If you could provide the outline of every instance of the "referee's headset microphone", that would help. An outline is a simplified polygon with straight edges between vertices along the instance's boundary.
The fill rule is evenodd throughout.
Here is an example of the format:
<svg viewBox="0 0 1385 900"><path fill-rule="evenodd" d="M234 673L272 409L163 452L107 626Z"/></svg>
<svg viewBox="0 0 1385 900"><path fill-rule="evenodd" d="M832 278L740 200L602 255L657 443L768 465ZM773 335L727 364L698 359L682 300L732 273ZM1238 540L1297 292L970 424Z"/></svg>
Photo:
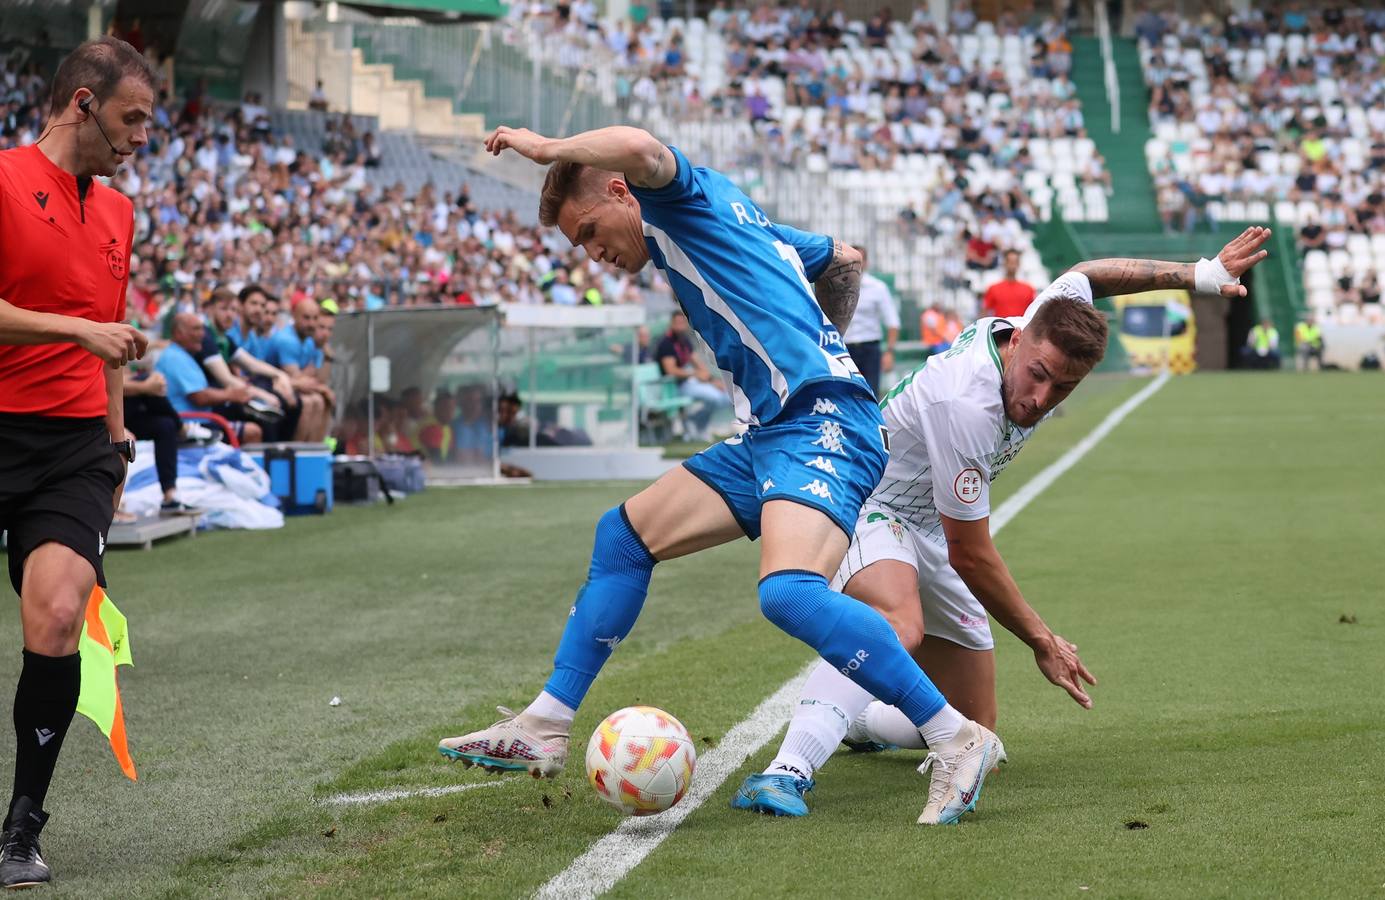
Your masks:
<svg viewBox="0 0 1385 900"><path fill-rule="evenodd" d="M92 97L88 96L78 102L78 107L80 111L87 114L89 120L95 123L101 135L107 144L112 154L116 156L121 155L121 151L119 151L109 139L99 119L95 113L91 112L90 108L92 101Z"/></svg>
<svg viewBox="0 0 1385 900"><path fill-rule="evenodd" d="M87 120L94 122L113 155L118 157L122 154L109 139L98 117L90 108L93 99L90 95L78 101L78 109L87 116ZM35 143L40 143L56 129L62 127L79 125L83 122L67 122L50 125Z"/></svg>

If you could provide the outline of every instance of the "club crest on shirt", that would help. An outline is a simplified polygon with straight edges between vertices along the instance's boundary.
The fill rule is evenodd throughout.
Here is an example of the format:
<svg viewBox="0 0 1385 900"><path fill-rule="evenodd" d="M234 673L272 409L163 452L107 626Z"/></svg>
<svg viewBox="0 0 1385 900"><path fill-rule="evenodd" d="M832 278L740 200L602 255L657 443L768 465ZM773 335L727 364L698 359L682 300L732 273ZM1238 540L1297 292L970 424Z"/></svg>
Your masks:
<svg viewBox="0 0 1385 900"><path fill-rule="evenodd" d="M117 247L109 250L105 253L107 263L112 276L118 280L124 279L127 274L127 264L123 249Z"/></svg>

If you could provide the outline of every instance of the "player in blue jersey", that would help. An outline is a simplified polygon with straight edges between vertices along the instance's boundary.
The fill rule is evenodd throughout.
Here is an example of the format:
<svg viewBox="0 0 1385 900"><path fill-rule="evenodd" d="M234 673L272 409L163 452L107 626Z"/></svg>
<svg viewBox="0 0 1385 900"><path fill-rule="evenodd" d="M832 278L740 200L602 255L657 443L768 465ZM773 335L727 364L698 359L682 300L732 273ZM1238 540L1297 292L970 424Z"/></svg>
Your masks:
<svg viewBox="0 0 1385 900"><path fill-rule="evenodd" d="M486 139L493 155L509 149L549 168L541 195L540 218L596 259L636 273L650 260L664 271L689 322L710 347L747 431L699 454L599 519L588 577L573 603L555 657L555 671L536 700L487 729L439 742L443 755L495 771L522 770L552 778L566 763L570 728L577 708L603 664L632 628L644 601L654 564L741 538L761 538L759 600L764 615L872 694L903 710L946 764L934 767L930 791L959 791L973 804L982 780L1004 753L998 737L949 706L877 611L828 587L847 549L860 506L879 480L888 457L888 436L871 390L859 374L840 338L856 306L862 266L859 254L839 241L774 223L726 177L710 169L693 167L683 155L638 128L610 127L559 140L501 126Z"/></svg>

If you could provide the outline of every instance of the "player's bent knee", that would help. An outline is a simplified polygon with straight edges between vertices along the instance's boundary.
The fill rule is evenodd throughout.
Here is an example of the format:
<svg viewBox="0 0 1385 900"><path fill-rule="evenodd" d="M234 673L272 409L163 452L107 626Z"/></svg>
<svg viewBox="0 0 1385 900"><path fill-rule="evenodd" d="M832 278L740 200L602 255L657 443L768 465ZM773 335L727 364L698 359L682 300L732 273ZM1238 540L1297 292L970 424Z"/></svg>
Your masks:
<svg viewBox="0 0 1385 900"><path fill-rule="evenodd" d="M835 623L835 618L820 615L824 607L830 605L836 594L828 587L827 580L820 574L804 570L780 570L767 575L759 581L759 599L762 612L768 620L790 635L816 648L820 646Z"/></svg>
<svg viewBox="0 0 1385 900"><path fill-rule="evenodd" d="M893 629L906 652L911 656L916 656L923 647L925 634L923 623L896 617L886 613L882 613Z"/></svg>
<svg viewBox="0 0 1385 900"><path fill-rule="evenodd" d="M598 521L595 536L590 576L601 574L623 576L642 581L647 585L652 570L657 561L630 523L623 505L609 509Z"/></svg>

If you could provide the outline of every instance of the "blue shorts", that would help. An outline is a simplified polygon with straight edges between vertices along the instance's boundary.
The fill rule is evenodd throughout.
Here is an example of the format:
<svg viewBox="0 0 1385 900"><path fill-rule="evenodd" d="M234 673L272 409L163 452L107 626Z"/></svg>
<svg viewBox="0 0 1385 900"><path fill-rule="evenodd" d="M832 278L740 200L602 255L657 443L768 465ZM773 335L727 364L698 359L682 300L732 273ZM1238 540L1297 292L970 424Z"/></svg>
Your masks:
<svg viewBox="0 0 1385 900"><path fill-rule="evenodd" d="M770 500L789 500L821 510L851 537L861 505L878 484L888 458L888 439L880 410L871 396L848 385L822 382L803 387L770 424L753 428L706 449L685 462L683 466L721 495L744 532L753 540L760 536L760 506Z"/></svg>

